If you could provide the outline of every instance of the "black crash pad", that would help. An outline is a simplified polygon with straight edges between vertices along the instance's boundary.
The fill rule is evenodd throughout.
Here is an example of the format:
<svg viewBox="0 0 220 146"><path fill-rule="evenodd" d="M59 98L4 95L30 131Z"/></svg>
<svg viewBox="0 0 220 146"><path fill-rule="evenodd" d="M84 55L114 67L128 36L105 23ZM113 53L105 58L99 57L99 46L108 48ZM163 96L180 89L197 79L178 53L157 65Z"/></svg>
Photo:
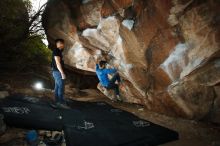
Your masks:
<svg viewBox="0 0 220 146"><path fill-rule="evenodd" d="M89 102L69 101L68 104L72 109L55 109L50 106L48 101L40 100L39 98L22 96L23 95L15 96L10 96L4 99L0 100L0 104L1 110L5 117L5 122L9 125L21 128L41 129L50 130L64 130L65 137L67 146L138 146L153 146L169 142L178 139L178 133L169 129L160 126L145 120L139 118L132 114L122 110L115 108L108 104L104 102Z"/></svg>

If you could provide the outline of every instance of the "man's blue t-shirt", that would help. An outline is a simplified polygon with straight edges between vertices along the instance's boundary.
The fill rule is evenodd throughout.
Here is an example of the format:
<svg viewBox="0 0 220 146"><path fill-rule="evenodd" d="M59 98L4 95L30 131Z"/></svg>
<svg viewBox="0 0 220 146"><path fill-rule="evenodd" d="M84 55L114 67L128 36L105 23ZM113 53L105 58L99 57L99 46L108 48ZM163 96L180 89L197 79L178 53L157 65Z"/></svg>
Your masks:
<svg viewBox="0 0 220 146"><path fill-rule="evenodd" d="M107 87L108 87L108 86L110 82L109 81L108 74L112 74L117 72L117 70L115 69L100 69L98 64L96 64L96 73L100 82L102 86Z"/></svg>

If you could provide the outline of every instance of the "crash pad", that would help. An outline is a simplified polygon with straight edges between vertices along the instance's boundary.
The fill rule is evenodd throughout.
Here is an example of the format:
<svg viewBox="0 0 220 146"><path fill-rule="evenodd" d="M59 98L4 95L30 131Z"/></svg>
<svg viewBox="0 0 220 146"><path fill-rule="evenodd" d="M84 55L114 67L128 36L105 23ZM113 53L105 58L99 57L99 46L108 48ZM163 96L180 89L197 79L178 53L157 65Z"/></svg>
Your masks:
<svg viewBox="0 0 220 146"><path fill-rule="evenodd" d="M151 122L140 118L130 113L114 107L104 102L82 102L71 100L69 100L67 104L72 108L68 109L54 108L49 105L50 101L45 100L34 97L32 97L21 95L13 95L1 100L0 101L1 113L4 114L6 124L17 127L22 128L39 129L64 131L67 146L137 146L153 146L158 145L172 141L178 139L178 133L174 131Z"/></svg>

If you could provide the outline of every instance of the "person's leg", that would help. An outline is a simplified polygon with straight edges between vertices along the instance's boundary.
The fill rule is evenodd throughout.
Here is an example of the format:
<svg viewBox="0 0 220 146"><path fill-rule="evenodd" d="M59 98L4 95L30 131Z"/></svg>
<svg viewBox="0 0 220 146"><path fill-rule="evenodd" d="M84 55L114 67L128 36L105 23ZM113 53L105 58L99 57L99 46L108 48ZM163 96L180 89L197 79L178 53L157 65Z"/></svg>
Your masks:
<svg viewBox="0 0 220 146"><path fill-rule="evenodd" d="M121 80L119 74L117 73L115 73L111 79L109 85L109 87L107 88L113 89L115 93L116 96L119 96L119 86L116 84L114 83L117 81L120 83Z"/></svg>
<svg viewBox="0 0 220 146"><path fill-rule="evenodd" d="M119 87L116 83L115 85L114 90L116 96L119 96Z"/></svg>
<svg viewBox="0 0 220 146"><path fill-rule="evenodd" d="M115 73L111 79L110 80L110 84L115 84L115 83L117 80L120 84L121 80L120 77L118 73Z"/></svg>
<svg viewBox="0 0 220 146"><path fill-rule="evenodd" d="M58 90L59 86L58 85L58 81L57 72L55 71L53 71L52 75L53 73L54 82L54 86L55 84L54 90L55 102L58 102L59 100Z"/></svg>
<svg viewBox="0 0 220 146"><path fill-rule="evenodd" d="M59 91L60 102L62 103L65 103L64 96L65 86L65 82L61 77L60 91L59 89L60 93Z"/></svg>
<svg viewBox="0 0 220 146"><path fill-rule="evenodd" d="M60 103L64 103L64 80L63 80L61 75L59 72L58 81L58 93L59 101Z"/></svg>
<svg viewBox="0 0 220 146"><path fill-rule="evenodd" d="M112 84L108 84L110 85L106 88L109 89L113 89L115 94L115 99L114 97L113 101L122 101L121 96L120 98L119 88L118 84L114 84L116 83Z"/></svg>
<svg viewBox="0 0 220 146"><path fill-rule="evenodd" d="M70 109L69 105L68 107L64 98L64 92L65 88L64 90L65 86L65 80L62 79L61 74L60 77L59 84L59 88L58 92L60 104L58 104L58 107L66 109Z"/></svg>
<svg viewBox="0 0 220 146"><path fill-rule="evenodd" d="M110 83L108 87L106 88L111 89L113 89L116 96L119 96L119 86L118 85L114 83Z"/></svg>

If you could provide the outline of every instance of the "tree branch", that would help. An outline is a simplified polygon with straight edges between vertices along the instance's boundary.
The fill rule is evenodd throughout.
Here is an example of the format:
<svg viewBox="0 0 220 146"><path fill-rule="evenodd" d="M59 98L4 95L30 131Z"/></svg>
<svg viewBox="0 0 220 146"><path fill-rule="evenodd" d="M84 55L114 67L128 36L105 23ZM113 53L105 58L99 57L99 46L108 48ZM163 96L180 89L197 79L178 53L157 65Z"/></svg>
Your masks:
<svg viewBox="0 0 220 146"><path fill-rule="evenodd" d="M41 14L42 16L42 12L43 13L45 8L47 4L46 2L45 4L41 6L37 12L32 16L29 22L29 26L31 26L32 25L34 21L38 19Z"/></svg>

